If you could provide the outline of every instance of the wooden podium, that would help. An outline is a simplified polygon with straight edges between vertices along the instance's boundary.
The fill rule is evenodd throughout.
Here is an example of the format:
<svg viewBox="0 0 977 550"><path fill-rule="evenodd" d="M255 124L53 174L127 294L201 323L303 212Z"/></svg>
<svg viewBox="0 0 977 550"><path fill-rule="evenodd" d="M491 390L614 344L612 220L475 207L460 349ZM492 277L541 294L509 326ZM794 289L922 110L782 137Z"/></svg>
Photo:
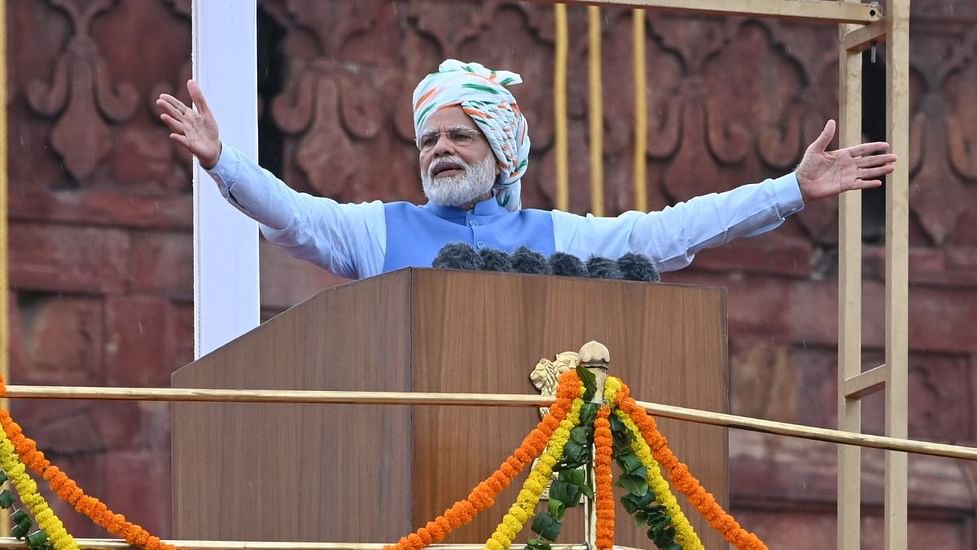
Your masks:
<svg viewBox="0 0 977 550"><path fill-rule="evenodd" d="M498 273L409 269L328 289L173 374L173 387L387 391L535 393L528 376L539 360L577 349L592 338L605 344L611 352L610 374L622 378L637 399L727 412L728 385L724 290L684 286ZM435 517L495 470L540 418L535 408L175 403L172 408L174 537L184 539L393 542ZM723 505L728 502L728 445L726 429L668 420L658 422L674 451ZM475 522L452 535L446 542L483 543L518 492L528 469ZM647 548L653 545L619 506L617 544ZM686 511L708 549L725 545L688 506ZM559 542L583 542L581 523L565 526Z"/></svg>

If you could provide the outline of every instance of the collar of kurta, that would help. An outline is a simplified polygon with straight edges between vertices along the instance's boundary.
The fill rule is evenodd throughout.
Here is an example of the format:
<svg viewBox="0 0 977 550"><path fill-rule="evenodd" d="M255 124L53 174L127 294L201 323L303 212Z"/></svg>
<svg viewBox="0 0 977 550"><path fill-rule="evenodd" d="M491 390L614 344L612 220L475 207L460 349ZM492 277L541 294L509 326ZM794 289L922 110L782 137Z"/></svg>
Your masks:
<svg viewBox="0 0 977 550"><path fill-rule="evenodd" d="M437 204L429 202L423 206L439 217L444 219L453 220L463 220L470 215L482 217L483 216L491 216L505 213L508 211L499 204L495 197L488 197L490 198L477 202L471 210Z"/></svg>

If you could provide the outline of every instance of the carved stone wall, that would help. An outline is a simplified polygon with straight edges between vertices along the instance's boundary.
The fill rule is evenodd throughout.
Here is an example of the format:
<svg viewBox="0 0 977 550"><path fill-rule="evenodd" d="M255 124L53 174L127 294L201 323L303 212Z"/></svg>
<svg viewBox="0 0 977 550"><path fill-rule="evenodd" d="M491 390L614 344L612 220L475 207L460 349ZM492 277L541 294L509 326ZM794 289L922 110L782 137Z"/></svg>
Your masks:
<svg viewBox="0 0 977 550"><path fill-rule="evenodd" d="M192 258L189 159L170 145L151 105L160 90L179 91L190 73L190 0L8 0L11 281L14 383L166 386L170 372L192 359ZM526 82L515 90L529 121L534 150L524 185L526 206L550 208L555 198L553 140L553 18L551 8L515 1L261 0L262 158L294 188L347 201L404 199L421 201L409 108L412 86L444 57L455 57L521 72ZM788 172L837 107L836 30L825 26L741 18L689 17L647 13L648 195L653 208ZM977 319L977 115L970 104L977 93L977 9L971 0L916 0L913 4L911 165L911 436L977 446L977 339L972 337ZM835 426L837 204L830 201L811 205L774 233L700 254L690 269L665 276L666 281L728 287L733 407L737 413L822 426ZM17 401L13 411L49 456L120 512L165 536L169 531L169 414L165 404ZM835 447L736 432L731 434L733 511L775 547L824 548L834 545ZM945 548L974 548L977 469L970 463L912 457L911 544ZM632 208L632 110L630 10L604 9L605 207L616 213ZM583 8L571 8L569 78L571 210L589 210L586 17ZM881 192L866 194L865 329L866 365L879 364L883 347ZM338 280L262 246L262 299L267 313L278 311ZM865 452L866 548L881 548L881 454ZM884 111L879 65L867 64L866 133L878 139ZM864 404L867 430L882 430L882 400L876 395ZM80 535L102 535L61 506L70 529Z"/></svg>

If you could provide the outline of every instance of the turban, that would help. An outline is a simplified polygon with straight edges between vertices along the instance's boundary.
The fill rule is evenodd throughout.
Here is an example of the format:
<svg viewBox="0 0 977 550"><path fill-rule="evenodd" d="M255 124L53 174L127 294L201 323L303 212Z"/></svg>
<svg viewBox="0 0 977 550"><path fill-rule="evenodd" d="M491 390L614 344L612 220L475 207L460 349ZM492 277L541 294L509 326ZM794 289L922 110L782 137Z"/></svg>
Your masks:
<svg viewBox="0 0 977 550"><path fill-rule="evenodd" d="M526 119L522 114L514 97L505 86L522 83L521 76L513 72L490 70L477 63L465 63L450 58L441 64L437 72L427 75L416 87L413 94L415 136L420 136L428 118L443 107L460 106L475 123L490 145L501 172L494 187L499 204L512 212L521 208L521 179L527 169L530 144Z"/></svg>

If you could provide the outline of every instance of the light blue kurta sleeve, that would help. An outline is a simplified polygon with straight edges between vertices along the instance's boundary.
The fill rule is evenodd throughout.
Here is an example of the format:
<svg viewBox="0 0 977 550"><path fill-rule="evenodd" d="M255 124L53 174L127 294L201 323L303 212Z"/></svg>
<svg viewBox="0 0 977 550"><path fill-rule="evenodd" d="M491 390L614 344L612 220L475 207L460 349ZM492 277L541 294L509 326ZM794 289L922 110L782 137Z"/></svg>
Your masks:
<svg viewBox="0 0 977 550"><path fill-rule="evenodd" d="M354 204L342 204L330 199L296 192L270 172L262 168L235 149L224 144L218 164L208 172L217 184L222 196L243 213L259 222L262 234L270 241L282 247L294 256L311 262L339 276L350 278L362 278L378 274L382 271L386 242L386 231L383 204L379 201Z"/></svg>
<svg viewBox="0 0 977 550"><path fill-rule="evenodd" d="M583 216L556 211L552 212L555 246L556 250L569 253L584 259L594 255L615 259L629 252L635 252L647 255L659 271L675 271L688 266L700 250L721 245L737 238L759 235L780 226L785 218L803 209L804 202L794 173L779 178L742 186L727 192L704 195L655 212L647 213L632 211L613 217Z"/></svg>

